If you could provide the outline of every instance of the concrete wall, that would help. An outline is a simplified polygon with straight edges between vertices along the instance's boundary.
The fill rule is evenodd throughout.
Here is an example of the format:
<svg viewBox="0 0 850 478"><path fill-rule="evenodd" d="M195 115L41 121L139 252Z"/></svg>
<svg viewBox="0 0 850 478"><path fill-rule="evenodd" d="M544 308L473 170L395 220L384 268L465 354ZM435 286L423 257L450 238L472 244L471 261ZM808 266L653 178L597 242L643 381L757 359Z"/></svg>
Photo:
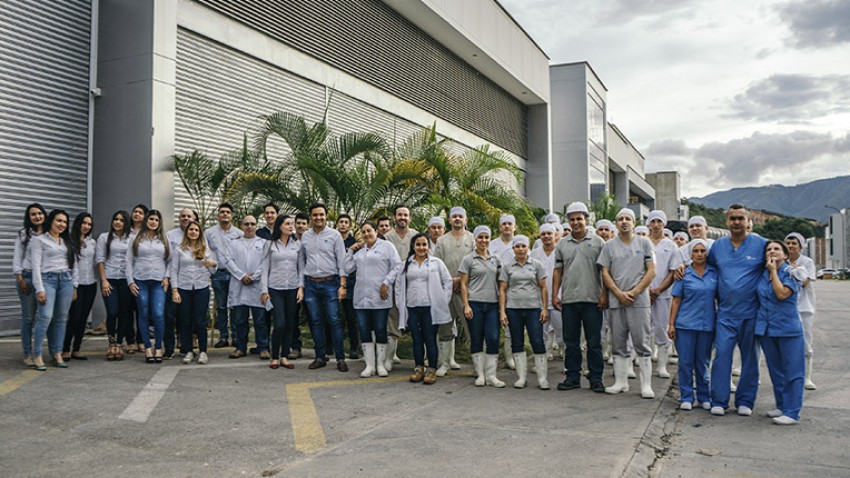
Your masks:
<svg viewBox="0 0 850 478"><path fill-rule="evenodd" d="M655 205L656 209L663 210L667 216L668 220L686 220L688 215L683 215L680 206L681 191L680 184L680 177L677 171L666 171L646 174L646 180L655 190Z"/></svg>
<svg viewBox="0 0 850 478"><path fill-rule="evenodd" d="M552 158L551 179L553 187L552 194L553 209L559 210L566 204L575 201L588 201L590 197L588 174L587 111L587 82L586 67L581 64L551 66L550 77L552 98L551 105Z"/></svg>

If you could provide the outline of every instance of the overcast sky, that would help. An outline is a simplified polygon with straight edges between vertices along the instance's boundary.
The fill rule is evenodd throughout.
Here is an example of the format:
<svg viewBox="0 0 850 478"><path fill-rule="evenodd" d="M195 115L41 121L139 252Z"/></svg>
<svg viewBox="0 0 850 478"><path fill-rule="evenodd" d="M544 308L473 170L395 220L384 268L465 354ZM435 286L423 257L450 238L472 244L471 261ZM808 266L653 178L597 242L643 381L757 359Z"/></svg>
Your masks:
<svg viewBox="0 0 850 478"><path fill-rule="evenodd" d="M588 60L608 89L609 121L617 125L647 158L647 171L678 170L682 177L683 196L695 197L734 187L779 184L792 185L822 178L850 174L850 0L744 1L716 0L498 0L544 49L553 64Z"/></svg>

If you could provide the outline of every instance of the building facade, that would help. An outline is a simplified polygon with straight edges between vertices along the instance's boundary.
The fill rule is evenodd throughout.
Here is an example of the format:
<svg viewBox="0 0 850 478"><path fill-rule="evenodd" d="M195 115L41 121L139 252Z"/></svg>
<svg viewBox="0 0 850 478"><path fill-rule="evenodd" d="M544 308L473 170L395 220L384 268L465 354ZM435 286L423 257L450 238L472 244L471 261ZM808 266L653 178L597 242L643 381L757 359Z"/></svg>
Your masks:
<svg viewBox="0 0 850 478"><path fill-rule="evenodd" d="M59 3L22 0L0 9L0 20L6 29L2 59L14 73L1 77L0 109L11 113L0 118L1 196L12 206L0 216L0 268L10 271L13 239L27 203L40 201L48 210L61 207L73 214L83 210L93 211L96 233L103 232L113 211L143 203L166 213L192 204L173 172L170 157L196 148L215 158L240 146L244 134L257 128L260 116L284 110L317 122L325 116L334 134L374 130L395 143L434 123L440 136L452 138L462 149L482 145L506 152L527 175L521 191L541 207L551 207L549 132L549 58L495 0L323 0L271 2L244 0L71 0ZM0 334L18 330L19 305L12 274L4 274L0 284ZM32 184L33 167L38 168L39 182Z"/></svg>

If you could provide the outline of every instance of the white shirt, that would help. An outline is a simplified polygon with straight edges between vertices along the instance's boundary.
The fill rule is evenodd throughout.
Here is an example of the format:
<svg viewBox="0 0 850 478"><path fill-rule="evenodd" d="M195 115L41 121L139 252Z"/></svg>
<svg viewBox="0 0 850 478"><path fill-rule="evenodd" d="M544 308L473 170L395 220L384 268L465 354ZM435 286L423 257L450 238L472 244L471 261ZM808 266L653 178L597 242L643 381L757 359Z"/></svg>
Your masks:
<svg viewBox="0 0 850 478"><path fill-rule="evenodd" d="M26 238L26 231L24 230L19 231L19 232L14 245L13 256L13 264L12 268L15 275L24 273L22 272L32 270L31 257L31 248L29 247L32 242L39 234L31 231L30 242L24 247L24 242Z"/></svg>
<svg viewBox="0 0 850 478"><path fill-rule="evenodd" d="M791 275L800 282L801 286L806 280L810 281L808 285L800 290L798 297L798 308L800 313L814 313L816 310L814 284L816 277L816 268L812 259L801 254L792 266Z"/></svg>
<svg viewBox="0 0 850 478"><path fill-rule="evenodd" d="M96 250L97 246L95 240L90 237L86 237L80 248L80 255L77 261L78 277L78 285L90 285L98 282L98 276L96 266Z"/></svg>
<svg viewBox="0 0 850 478"><path fill-rule="evenodd" d="M427 261L420 265L413 259L408 266L406 275L407 283L407 307L427 307L431 305L428 285L429 273L429 269Z"/></svg>
<svg viewBox="0 0 850 478"><path fill-rule="evenodd" d="M32 249L32 268L33 285L37 292L45 292L45 290L42 279L43 274L52 273L72 272L74 286L76 287L78 283L77 272L76 267L72 268L68 263L67 248L63 241L56 242L47 232L39 236L31 238L29 247Z"/></svg>
<svg viewBox="0 0 850 478"><path fill-rule="evenodd" d="M97 264L103 263L107 280L108 279L118 280L126 278L126 261L127 251L131 241L129 236L125 236L121 239L115 234L109 246L109 257L107 258L107 249L108 233L103 233L97 238L96 249L96 256L95 260Z"/></svg>
<svg viewBox="0 0 850 478"><path fill-rule="evenodd" d="M240 306L263 307L260 301L261 293L262 270L266 251L264 246L270 243L261 237L248 238L242 237L230 243L229 257L225 266L231 275L229 286L228 301L228 307ZM253 281L250 285L244 285L241 280L248 274L252 275Z"/></svg>
<svg viewBox="0 0 850 478"><path fill-rule="evenodd" d="M225 266L229 252L229 245L235 240L243 237L244 233L238 228L232 225L226 232L219 225L215 225L205 231L205 235L207 246L210 250L212 258L216 261L219 270L225 269Z"/></svg>
<svg viewBox="0 0 850 478"><path fill-rule="evenodd" d="M165 244L156 237L150 239L146 237L142 237L138 245L137 254L134 254L132 241L129 245L126 252L126 275L128 286L134 284L136 280L152 280L161 281L170 275L170 266L165 256Z"/></svg>
<svg viewBox="0 0 850 478"><path fill-rule="evenodd" d="M347 277L344 264L346 252L344 242L341 235L337 231L326 226L318 234L312 228L306 231L301 238L302 246L299 259L303 275L314 278L320 278L334 276Z"/></svg>
<svg viewBox="0 0 850 478"><path fill-rule="evenodd" d="M209 268L203 265L204 260L199 260L194 257L192 251L179 246L171 250L170 269L171 287L180 289L189 290L202 289L209 286L210 282L210 275L216 272L216 267ZM204 256L206 260L211 258L210 251L207 249Z"/></svg>
<svg viewBox="0 0 850 478"><path fill-rule="evenodd" d="M547 275L545 279L547 287L548 297L548 307L553 308L552 296L555 292L552 285L554 265L555 265L555 249L553 249L547 257L543 247L541 246L540 248L532 250L530 257L539 261L543 264Z"/></svg>
<svg viewBox="0 0 850 478"><path fill-rule="evenodd" d="M171 250L175 250L179 249L182 243L184 236L184 231L179 227L166 231L166 239L168 240Z"/></svg>
<svg viewBox="0 0 850 478"><path fill-rule="evenodd" d="M354 286L353 305L355 309L389 309L392 305L392 294L389 294L395 281L402 263L395 246L386 240L378 239L370 249L365 245L354 253L349 250L346 256L346 270L349 275L357 271L357 279ZM382 285L388 286L388 296L386 300L380 298L380 289Z"/></svg>
<svg viewBox="0 0 850 478"><path fill-rule="evenodd" d="M683 264L682 257L678 247L673 241L665 237L660 240L657 244L653 244L653 248L655 252L655 256L656 274L650 286L651 288L655 288L659 287L666 277L670 273ZM672 283L669 287L659 295L659 298L672 298Z"/></svg>
<svg viewBox="0 0 850 478"><path fill-rule="evenodd" d="M269 288L277 290L290 290L303 287L302 276L300 268L299 257L301 243L291 234L286 245L279 240L267 244L267 255L263 263L263 267L261 287L263 293L268 293Z"/></svg>

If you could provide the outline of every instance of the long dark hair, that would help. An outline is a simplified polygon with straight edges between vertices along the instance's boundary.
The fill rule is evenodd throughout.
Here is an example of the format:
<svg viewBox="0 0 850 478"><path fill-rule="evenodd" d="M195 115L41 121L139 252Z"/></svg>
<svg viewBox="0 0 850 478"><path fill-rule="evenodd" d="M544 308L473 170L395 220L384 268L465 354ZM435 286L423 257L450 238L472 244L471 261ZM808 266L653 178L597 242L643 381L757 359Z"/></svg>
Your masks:
<svg viewBox="0 0 850 478"><path fill-rule="evenodd" d="M111 243L116 233L112 223L118 217L122 218L124 222L124 228L120 237L124 237L129 236L130 230L132 226L130 217L128 212L124 210L117 210L112 216L110 223L110 229L107 237L106 250L106 258L108 261L110 254L110 249Z"/></svg>
<svg viewBox="0 0 850 478"><path fill-rule="evenodd" d="M67 226L64 231L60 234L60 238L66 247L67 251L68 268L73 269L77 254L76 254L73 242L70 236L70 232ZM66 211L59 209L53 209L50 213L45 221L45 226L44 231L48 234L52 227L52 225L57 216L62 215L66 216L66 221L70 221L70 217Z"/></svg>
<svg viewBox="0 0 850 478"><path fill-rule="evenodd" d="M282 224L286 219L290 219L292 216L284 215L278 215L274 223L272 233L270 240L273 244L274 243L279 240L281 236L280 228ZM290 240L297 240L297 235L293 232L290 236Z"/></svg>
<svg viewBox="0 0 850 478"><path fill-rule="evenodd" d="M26 250L31 238L32 232L36 231L40 228L43 233L45 230L44 226L45 222L42 222L42 226L37 226L33 224L30 218L30 209L36 208L40 210L45 218L45 221L48 215L44 207L38 203L32 203L26 207L23 219L23 228L19 231L25 233L23 244L23 249Z"/></svg>
<svg viewBox="0 0 850 478"><path fill-rule="evenodd" d="M415 251L414 244L418 238L423 238L428 239L427 233L423 232L422 233L418 233L411 238L409 251L406 259L405 260L404 269L403 271L406 275L408 268L410 262L409 259L415 255Z"/></svg>
<svg viewBox="0 0 850 478"><path fill-rule="evenodd" d="M144 217L142 224L140 228L140 231L144 229L144 223L146 223L149 209L146 205L142 204L138 204L132 208L130 212L132 213L135 209L140 209L143 211ZM127 223L128 233L134 226L132 219ZM128 217L132 217L129 214Z"/></svg>
<svg viewBox="0 0 850 478"><path fill-rule="evenodd" d="M155 237L164 245L164 254L163 259L167 262L169 258L170 252L169 244L163 232L163 222L161 213L157 209L150 209L147 213L143 222L142 228L138 233L132 245L134 257L138 255L138 246L143 236L146 235L149 230L147 225L149 217L156 216L159 220L159 224L157 229L153 231Z"/></svg>
<svg viewBox="0 0 850 478"><path fill-rule="evenodd" d="M93 219L91 214L87 212L81 212L75 217L71 233L71 240L74 245L74 253L80 258L81 250L85 245L85 238L90 237L93 230ZM91 219L92 223L92 227L85 237L81 238L82 232L81 230L83 221L87 218Z"/></svg>

